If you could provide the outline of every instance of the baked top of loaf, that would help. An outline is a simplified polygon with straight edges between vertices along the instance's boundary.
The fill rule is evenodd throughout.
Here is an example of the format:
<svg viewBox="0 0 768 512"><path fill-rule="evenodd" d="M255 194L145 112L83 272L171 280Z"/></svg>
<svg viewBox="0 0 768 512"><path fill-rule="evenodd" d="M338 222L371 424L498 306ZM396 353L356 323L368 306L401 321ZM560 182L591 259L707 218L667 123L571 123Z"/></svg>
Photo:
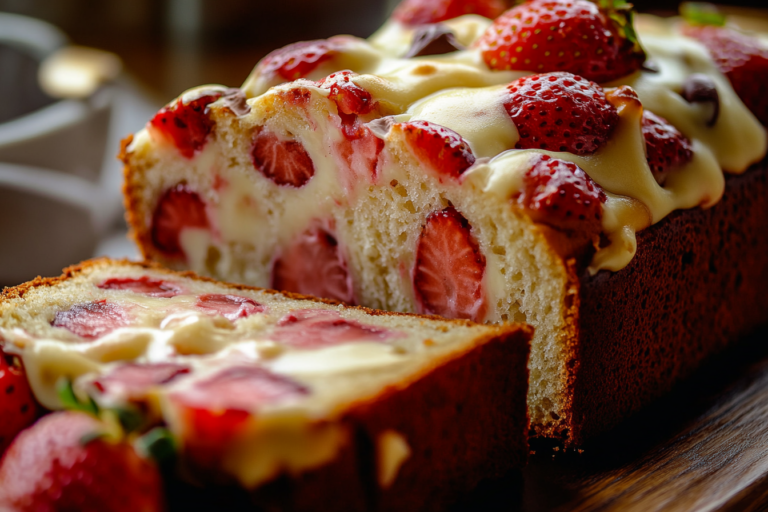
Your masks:
<svg viewBox="0 0 768 512"><path fill-rule="evenodd" d="M349 435L337 423L357 407L373 405L384 396L400 392L452 361L458 361L486 343L502 338L515 345L532 334L527 326L481 326L465 321L448 321L431 317L386 313L273 291L224 284L151 265L101 259L70 267L61 278L39 280L4 291L0 299L0 338L4 351L21 356L35 396L49 410L63 407L56 387L70 379L80 397L90 396L103 408L134 406L149 418L149 423L166 423L182 443L194 444L195 425L201 414L230 415L245 428L217 456L219 463L245 486L253 487L272 478L282 470L298 472L331 460ZM399 454L407 453L407 441L392 433ZM525 372L525 360L521 360L517 370Z"/></svg>

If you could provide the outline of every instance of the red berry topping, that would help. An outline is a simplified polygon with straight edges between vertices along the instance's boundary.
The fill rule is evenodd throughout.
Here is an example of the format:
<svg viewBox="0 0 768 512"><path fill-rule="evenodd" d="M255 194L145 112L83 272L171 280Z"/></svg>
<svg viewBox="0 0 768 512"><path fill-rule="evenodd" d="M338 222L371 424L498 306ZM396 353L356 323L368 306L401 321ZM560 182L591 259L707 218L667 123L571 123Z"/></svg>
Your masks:
<svg viewBox="0 0 768 512"><path fill-rule="evenodd" d="M233 321L240 318L245 318L255 313L264 312L266 308L262 305L249 298L235 295L213 294L200 295L196 304L196 307L211 315L221 315L228 319Z"/></svg>
<svg viewBox="0 0 768 512"><path fill-rule="evenodd" d="M55 327L64 328L76 335L91 341L105 335L118 328L126 326L130 323L130 317L123 307L103 299L98 301L76 305L65 311L57 312L51 325Z"/></svg>
<svg viewBox="0 0 768 512"><path fill-rule="evenodd" d="M350 304L353 300L353 288L346 261L335 237L325 230L317 227L304 232L274 263L272 273L272 288L303 294L339 300Z"/></svg>
<svg viewBox="0 0 768 512"><path fill-rule="evenodd" d="M0 458L16 435L35 421L37 413L37 405L29 384L20 358L10 354L6 354L0 346L0 419Z"/></svg>
<svg viewBox="0 0 768 512"><path fill-rule="evenodd" d="M518 203L527 209L535 221L544 223L560 229L577 230L588 232L599 231L602 217L602 205L607 199L601 188L576 164L551 157L547 155L538 155L532 166L525 174L523 191L516 198Z"/></svg>
<svg viewBox="0 0 768 512"><path fill-rule="evenodd" d="M156 364L127 364L117 367L109 373L100 377L92 383L100 393L124 395L130 398L143 398L145 394L150 388L168 383L183 375L189 374L190 368L184 365L169 363L160 363Z"/></svg>
<svg viewBox="0 0 768 512"><path fill-rule="evenodd" d="M462 318L482 322L488 309L483 283L486 261L471 233L471 228L467 220L451 206L441 211L434 212L428 216L418 242L413 280L417 298L423 312L451 318Z"/></svg>
<svg viewBox="0 0 768 512"><path fill-rule="evenodd" d="M654 177L659 184L663 184L670 170L680 167L691 161L693 153L691 141L678 130L663 118L645 109L642 119L642 131L645 139L647 159Z"/></svg>
<svg viewBox="0 0 768 512"><path fill-rule="evenodd" d="M468 14L477 14L492 19L497 17L504 12L510 2L503 0L404 0L393 13L393 17L400 22L407 25L418 25L436 23Z"/></svg>
<svg viewBox="0 0 768 512"><path fill-rule="evenodd" d="M599 82L611 81L627 75L639 69L645 59L645 54L637 42L631 23L631 11L616 9L607 10L588 0L532 0L517 6L500 16L486 31L476 43L489 67L496 70L519 70L539 72L566 71Z"/></svg>
<svg viewBox="0 0 768 512"><path fill-rule="evenodd" d="M102 438L86 441L86 437L98 432L102 426L96 419L84 413L67 411L54 413L43 418L33 426L20 434L8 450L0 468L0 509L32 511L129 512L151 512L164 510L163 488L160 473L155 465L137 454L133 447L125 442L112 442Z"/></svg>
<svg viewBox="0 0 768 512"><path fill-rule="evenodd" d="M340 113L350 115L361 115L369 113L375 106L371 94L350 79L358 74L350 71L341 71L330 75L317 82L318 86L323 89L329 90L329 99L335 102Z"/></svg>
<svg viewBox="0 0 768 512"><path fill-rule="evenodd" d="M706 26L686 26L682 32L687 35L696 39L706 46L720 71L727 76L733 88L741 100L762 124L768 126L768 97L765 93L765 88L764 84L768 83L768 49L760 40L724 27Z"/></svg>
<svg viewBox="0 0 768 512"><path fill-rule="evenodd" d="M594 153L607 141L619 120L616 108L607 101L605 93L600 86L584 78L567 73L551 73L524 77L511 83L508 87L509 97L505 104L508 113L517 127L520 138L516 145L516 149L541 149L587 155Z"/></svg>
<svg viewBox="0 0 768 512"><path fill-rule="evenodd" d="M184 157L191 158L205 146L208 137L215 123L209 117L207 106L221 97L221 91L203 96L188 103L183 103L182 99L179 99L171 105L165 107L158 112L150 122L152 126L170 138Z"/></svg>
<svg viewBox="0 0 768 512"><path fill-rule="evenodd" d="M282 139L268 129L260 129L255 137L251 153L253 165L260 172L278 185L299 188L306 184L314 175L315 171L313 163L304 146L298 141L291 139Z"/></svg>
<svg viewBox="0 0 768 512"><path fill-rule="evenodd" d="M165 281L151 278L148 276L143 276L139 278L111 278L98 285L100 289L128 291L153 297L168 298L173 297L183 292L183 290L179 285Z"/></svg>
<svg viewBox="0 0 768 512"><path fill-rule="evenodd" d="M180 236L183 230L188 228L209 229L210 225L206 209L206 205L199 195L183 183L167 190L159 199L153 215L151 230L151 236L154 246L168 258L185 258L184 252L180 240Z"/></svg>
<svg viewBox="0 0 768 512"><path fill-rule="evenodd" d="M341 318L339 312L326 310L304 310L286 315L279 320L275 331L271 334L270 338L290 346L303 349L315 349L352 342L384 342L396 334L382 328L363 324Z"/></svg>
<svg viewBox="0 0 768 512"><path fill-rule="evenodd" d="M272 52L262 59L257 67L260 74L271 77L278 76L287 81L291 81L301 78L305 78L323 63L331 59L342 48L347 44L347 38L343 37L334 37L327 40L316 40L293 43Z"/></svg>
<svg viewBox="0 0 768 512"><path fill-rule="evenodd" d="M475 158L467 142L457 133L445 127L426 121L415 121L404 123L399 125L411 150L421 162L439 174L457 178L475 162Z"/></svg>

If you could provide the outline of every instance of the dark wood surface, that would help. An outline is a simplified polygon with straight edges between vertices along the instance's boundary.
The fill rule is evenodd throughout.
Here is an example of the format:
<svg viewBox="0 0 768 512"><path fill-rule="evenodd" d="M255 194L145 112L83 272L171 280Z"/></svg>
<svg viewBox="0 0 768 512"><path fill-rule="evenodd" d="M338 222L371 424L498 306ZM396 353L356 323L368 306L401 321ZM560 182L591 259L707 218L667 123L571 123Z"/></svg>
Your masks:
<svg viewBox="0 0 768 512"><path fill-rule="evenodd" d="M577 450L562 451L555 445L534 441L528 468L497 481L485 483L455 510L566 511L683 511L702 510L735 511L768 510L768 328L754 335L726 353L718 356L670 394L607 434Z"/></svg>

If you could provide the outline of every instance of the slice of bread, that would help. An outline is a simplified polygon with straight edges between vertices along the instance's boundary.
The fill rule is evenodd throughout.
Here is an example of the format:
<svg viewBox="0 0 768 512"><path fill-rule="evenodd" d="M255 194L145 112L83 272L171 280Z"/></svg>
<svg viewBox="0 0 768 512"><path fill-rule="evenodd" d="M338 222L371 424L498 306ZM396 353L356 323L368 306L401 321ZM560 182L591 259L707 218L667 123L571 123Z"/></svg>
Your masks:
<svg viewBox="0 0 768 512"><path fill-rule="evenodd" d="M141 412L146 425L167 425L178 441L186 470L207 484L238 482L256 497L302 509L317 509L317 499L325 503L324 510L359 510L371 503L388 510L419 510L449 501L484 478L497 476L524 463L527 457L527 359L532 328L519 325L484 326L461 320L449 321L432 317L390 313L341 305L335 302L222 283L145 264L100 259L66 269L62 277L36 280L4 291L0 299L0 341L5 351L21 356L35 395L49 410L63 407L55 388L68 378L80 396L90 395L103 409L128 407ZM290 492L273 492L288 485Z"/></svg>
<svg viewBox="0 0 768 512"><path fill-rule="evenodd" d="M472 44L491 22L475 16L464 16L445 23L468 50L410 58L400 57L415 31L391 21L369 41L350 38L328 40L334 51L303 79L285 83L269 71L269 57L258 66L241 90L209 85L191 90L162 110L146 129L125 140L121 156L126 165L125 194L128 222L144 256L169 266L232 281L291 290L393 311L440 314L483 322L525 321L536 328L530 358L529 412L535 432L576 442L612 425L665 390L703 358L763 319L756 315L741 315L742 298L755 296L749 287L723 306L716 327L700 321L680 332L673 312L654 309L659 295L679 297L683 318L709 316L711 304L683 297L717 294L708 287L737 272L753 274L754 280L742 286L763 286L765 265L744 256L731 265L714 257L719 278L692 282L667 273L663 287L652 265L635 271L637 255L654 254L667 269L675 265L678 251L696 253L698 245L735 236L760 238L766 230L760 195L766 169L745 172L766 155L766 133L701 46L662 20L645 19L640 36L655 70L643 69L603 88L578 77L555 74L532 77L537 84L560 80L581 84L610 115L611 130L590 155L536 148L516 149L530 127L512 123L511 99L528 73L487 69ZM649 162L646 111L668 120L669 132L687 141L690 159L660 178ZM694 74L718 93L718 115L712 123L708 105L687 102L680 93ZM675 241L664 233L679 211L709 224L696 237ZM195 138L180 140L162 124L195 111ZM743 187L755 186L752 197L726 212L720 202L727 185L739 199ZM567 180L550 186L542 167L571 169ZM545 196L537 206L528 194ZM576 127L567 137L584 136Z"/></svg>

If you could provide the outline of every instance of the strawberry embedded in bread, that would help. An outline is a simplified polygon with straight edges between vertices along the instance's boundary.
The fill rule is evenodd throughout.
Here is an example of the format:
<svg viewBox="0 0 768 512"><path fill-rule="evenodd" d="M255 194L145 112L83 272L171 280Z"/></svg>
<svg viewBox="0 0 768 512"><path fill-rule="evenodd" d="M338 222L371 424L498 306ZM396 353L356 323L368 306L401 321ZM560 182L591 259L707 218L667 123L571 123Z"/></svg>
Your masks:
<svg viewBox="0 0 768 512"><path fill-rule="evenodd" d="M93 340L129 323L130 319L128 311L122 306L106 299L101 299L96 301L77 304L66 310L58 311L51 323L53 327L66 329L76 336L89 340Z"/></svg>
<svg viewBox="0 0 768 512"><path fill-rule="evenodd" d="M471 232L470 224L453 207L429 215L419 239L414 270L414 286L423 312L454 318L464 318L477 321L485 318L487 306L483 282L486 263Z"/></svg>
<svg viewBox="0 0 768 512"><path fill-rule="evenodd" d="M349 303L354 303L354 292L352 279L348 271L348 265L342 248L332 234L320 227L314 227L300 235L285 252L278 256L273 265L271 285L274 288L303 294L329 298Z"/></svg>
<svg viewBox="0 0 768 512"><path fill-rule="evenodd" d="M614 7L607 1L608 7L586 0L529 0L507 11L496 20L476 43L486 64L493 70L515 70L540 72L566 71L596 82L608 82L630 74L640 68L645 59L645 54L640 46L633 29L631 11L624 7Z"/></svg>
<svg viewBox="0 0 768 512"><path fill-rule="evenodd" d="M518 149L538 148L561 152L565 151L579 155L587 155L595 152L606 143L618 122L618 115L615 108L607 100L603 89L593 82L569 73L551 73L524 77L508 85L509 99L504 105L517 128L520 138L516 145Z"/></svg>
<svg viewBox="0 0 768 512"><path fill-rule="evenodd" d="M109 279L98 285L99 288L107 290L128 290L154 297L172 297L184 291L177 285L160 280L154 280L142 275L142 277L137 279L131 278L121 278Z"/></svg>
<svg viewBox="0 0 768 512"><path fill-rule="evenodd" d="M185 185L180 184L164 192L156 206L152 218L151 236L155 246L170 258L183 259L185 255L180 237L186 229L210 229L206 205L199 194L195 192Z"/></svg>
<svg viewBox="0 0 768 512"><path fill-rule="evenodd" d="M468 14L475 14L493 19L500 15L508 6L509 2L505 0L406 0L400 3L393 14L393 18L406 25L420 25L437 23Z"/></svg>
<svg viewBox="0 0 768 512"><path fill-rule="evenodd" d="M0 459L17 434L34 422L37 416L37 405L27 380L23 365L19 357L9 353L5 353L0 345L0 391L2 398L0 402L0 416L3 420L0 424Z"/></svg>
<svg viewBox="0 0 768 512"><path fill-rule="evenodd" d="M165 509L160 473L154 463L140 456L132 445L124 441L115 441L99 437L99 432L107 428L97 420L83 412L59 412L45 417L17 437L0 464L0 508L12 510L48 510L55 511L76 510L84 512L125 512L132 511L159 512Z"/></svg>
<svg viewBox="0 0 768 512"><path fill-rule="evenodd" d="M282 139L277 135L266 128L258 132L254 139L251 154L254 167L265 176L278 185L298 188L304 186L315 174L313 162L300 142L289 139Z"/></svg>
<svg viewBox="0 0 768 512"><path fill-rule="evenodd" d="M351 506L354 497L374 488L382 509L403 510L406 505L416 510L438 502L445 503L500 470L521 464L527 455L526 366L531 328L518 325L490 326L411 315L386 313L277 292L216 282L146 264L97 259L67 270L63 278L37 281L6 290L0 298L0 339L22 358L34 393L47 408L77 407L102 415L110 436L84 445L71 445L70 427L77 425L77 439L99 422L81 413L54 413L20 437L1 470L24 475L23 486L4 489L12 501L31 495L49 498L45 471L34 474L19 466L21 452L50 439L52 449L24 460L45 456L38 464L66 463L77 473L61 485L61 506L68 505L72 491L93 499L104 510L112 510L104 493L109 484L120 488L117 497L127 488L113 480L117 475L132 483L136 475L124 471L124 460L143 475L138 484L149 489L124 502L132 506L154 493L155 469L139 459L117 430L134 428L126 438L147 441L161 426L173 439L181 475L192 475L215 494L217 484L238 485L258 496L276 481L293 480L296 474L329 482L318 498L325 508L331 498ZM103 331L81 340L51 325L50 318L105 300L132 313L120 332ZM139 287L103 287L107 283L161 282L180 291L172 296L152 296ZM103 468L105 454L114 457L114 469ZM296 494L281 493L283 510ZM431 411L425 415L411 415L414 410ZM89 475L89 466L104 474ZM456 418L455 407L465 412ZM92 477L93 489L84 482Z"/></svg>

